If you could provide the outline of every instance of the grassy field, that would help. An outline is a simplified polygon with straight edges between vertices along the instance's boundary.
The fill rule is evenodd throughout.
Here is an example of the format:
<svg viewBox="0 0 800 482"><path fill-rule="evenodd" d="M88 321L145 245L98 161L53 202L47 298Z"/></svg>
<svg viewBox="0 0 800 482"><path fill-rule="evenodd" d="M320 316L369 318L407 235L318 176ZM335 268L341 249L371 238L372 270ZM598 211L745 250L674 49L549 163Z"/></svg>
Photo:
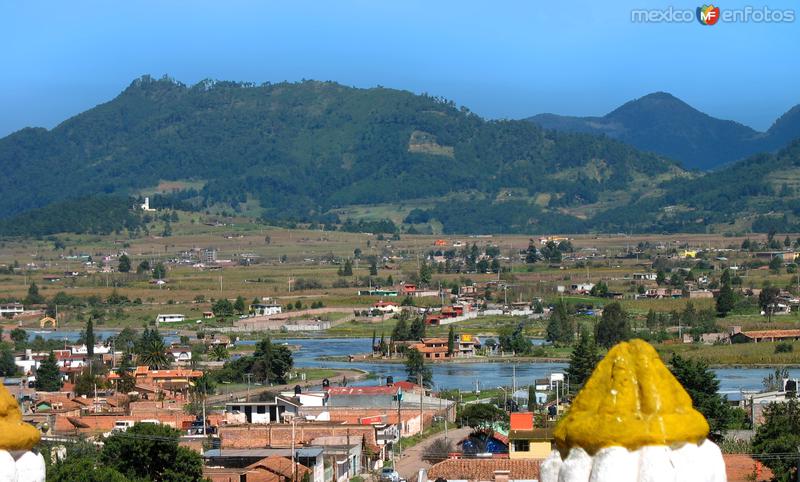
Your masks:
<svg viewBox="0 0 800 482"><path fill-rule="evenodd" d="M714 365L800 365L800 342L792 342L793 351L789 353L775 353L776 343L755 343L726 345L698 345L694 344L688 345L681 344L677 345L659 345L655 348L666 362L674 352L684 357L694 359L702 359Z"/></svg>
<svg viewBox="0 0 800 482"><path fill-rule="evenodd" d="M81 308L58 306L62 327L80 329L91 315L99 328L141 327L152 323L158 313L183 313L188 321L167 329L212 331L218 327L230 326L234 320L206 320L196 324L215 299L242 296L248 303L255 298L271 297L284 305L297 302L306 307L317 301L329 307L367 308L378 298L357 296L358 284L369 275L367 255L387 257L379 266L378 278L392 277L395 283L414 278L420 259L433 249L436 239L444 239L449 250L454 245L497 246L503 258L501 280L509 285L508 290L491 292L492 301L528 301L537 296L551 304L559 299L556 286L588 281L604 281L612 290L625 294L621 305L633 315L635 324L640 324L650 309L660 312L683 311L689 299L633 300L637 284L631 280L633 273L651 270L653 259L620 256L641 242L664 246L660 253L686 246L707 249L739 246L745 237L729 237L718 234L657 236L593 235L571 236L577 259L554 267L542 262L532 266L520 262L517 253L526 248L531 238L537 239L541 234L474 237L463 235L400 235L400 239L370 234L268 227L245 217L226 218L200 213L180 213L180 221L172 223L172 236L160 237L165 224L157 219L148 226L150 235L131 239L122 234L105 236L65 234L41 239L0 239L0 266L20 266L13 274L0 274L0 300L19 300L25 297L30 282L37 283L41 295L50 298L58 292L95 301ZM707 355L720 363L743 363L755 360L771 363L796 363L796 355L768 353L769 347L685 347L680 345L661 350L685 350L688 356ZM800 314L778 317L769 323L753 307L716 320L720 331L739 325L746 329L800 328ZM119 255L124 252L131 257L134 268L142 261L165 263L168 269L165 286L155 286L148 274L102 272L103 265L116 269ZM389 320L374 323L360 321L341 324L318 336L356 337L389 336L395 323ZM457 332L494 337L502 330L515 327L522 319L507 317L486 317L457 323ZM208 247L217 248L219 260L231 260L221 271L209 271L176 262L181 253ZM739 270L744 287L761 287L767 282L783 287L797 287L800 280L796 275L770 273L764 269ZM419 205L351 207L345 215L355 219L400 218ZM498 280L497 274L447 274L434 272L431 286ZM337 275L342 259L353 258L356 249L362 253L351 278ZM541 338L547 322L524 321L524 334ZM610 301L582 296L564 296L566 301L601 306ZM742 264L753 259L748 253L727 252L728 264ZM132 301L120 306L108 306L104 301L115 292ZM713 308L713 299L691 300L696 310ZM447 336L446 327L429 327L429 336ZM319 283L317 288L297 290L303 279ZM439 298L415 299L419 306L436 305ZM596 319L581 316L580 322L593 328ZM23 325L33 326L39 318L23 320ZM61 275L61 279L48 282L44 276ZM749 239L764 241L764 235L749 235ZM81 274L74 278L63 275L73 270ZM90 256L95 265L88 265L82 255ZM712 278L719 277L719 271L707 271ZM334 321L345 314L326 315ZM297 335L270 333L276 337Z"/></svg>

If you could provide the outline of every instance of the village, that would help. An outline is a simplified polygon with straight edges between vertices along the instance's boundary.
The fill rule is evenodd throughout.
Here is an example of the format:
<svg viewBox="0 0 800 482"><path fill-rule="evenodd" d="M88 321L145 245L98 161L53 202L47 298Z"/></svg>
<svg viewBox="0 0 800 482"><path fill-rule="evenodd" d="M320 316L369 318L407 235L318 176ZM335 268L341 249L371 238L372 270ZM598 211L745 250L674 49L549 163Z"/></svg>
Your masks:
<svg viewBox="0 0 800 482"><path fill-rule="evenodd" d="M236 246L255 236L224 234L218 248L174 249L177 254L141 255L132 247L92 255L51 254L24 265L11 262L4 267L11 275L6 290L21 294L3 299L4 385L20 404L24 420L36 427L51 450L66 457L70 443L103 440L147 423L175 429L177 443L200 456L203 476L213 481L286 481L343 482L349 480L515 480L535 474L553 447L553 427L566 412L582 380L575 380L575 355L582 340L635 337L651 340L666 361L671 355L708 357L724 367L733 354L754 365L780 367L797 363L793 348L800 338L795 242L770 239L709 242L664 244L586 238L450 239L409 237L405 240L349 235L321 259L309 253L280 254L293 232L271 234L270 243L242 254ZM797 395L797 373L778 370L769 387L746 387L726 397L726 405L744 418L730 433L731 441L749 440L763 421L767 404L788 401ZM468 363L542 367L542 376L514 378L457 388L437 383L430 369ZM353 339L356 349L315 358L305 343L341 338ZM741 475L769 470L741 453L724 454ZM272 284L268 296L258 279L275 279L275 273L288 273L289 283ZM237 284L225 298L215 298L215 284L229 285L234 278ZM627 327L618 333L605 322L621 312ZM370 367L384 366L393 374L371 375ZM183 288L205 278L204 290ZM383 256L366 255L380 245ZM331 244L320 236L310 244ZM82 297L102 292L95 300Z"/></svg>

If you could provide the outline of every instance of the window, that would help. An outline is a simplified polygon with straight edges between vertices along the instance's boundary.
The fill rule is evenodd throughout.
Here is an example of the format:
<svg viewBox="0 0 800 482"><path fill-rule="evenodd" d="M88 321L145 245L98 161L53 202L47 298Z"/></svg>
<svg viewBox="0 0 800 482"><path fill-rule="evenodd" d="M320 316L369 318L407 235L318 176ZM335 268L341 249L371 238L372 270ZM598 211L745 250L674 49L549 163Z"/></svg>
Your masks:
<svg viewBox="0 0 800 482"><path fill-rule="evenodd" d="M258 405L260 406L257 406L257 414L265 414L266 412L266 406L262 405Z"/></svg>
<svg viewBox="0 0 800 482"><path fill-rule="evenodd" d="M530 449L530 442L527 440L515 440L514 442L513 440L514 451L519 452L528 452Z"/></svg>

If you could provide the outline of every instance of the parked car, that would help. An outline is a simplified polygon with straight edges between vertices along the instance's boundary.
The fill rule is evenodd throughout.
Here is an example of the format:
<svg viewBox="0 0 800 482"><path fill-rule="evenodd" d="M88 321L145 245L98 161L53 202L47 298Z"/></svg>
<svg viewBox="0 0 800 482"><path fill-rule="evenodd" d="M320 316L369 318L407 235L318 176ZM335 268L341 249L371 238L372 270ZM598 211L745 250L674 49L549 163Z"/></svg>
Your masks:
<svg viewBox="0 0 800 482"><path fill-rule="evenodd" d="M400 482L401 480L400 474L392 467L386 467L382 469L380 476L380 482Z"/></svg>

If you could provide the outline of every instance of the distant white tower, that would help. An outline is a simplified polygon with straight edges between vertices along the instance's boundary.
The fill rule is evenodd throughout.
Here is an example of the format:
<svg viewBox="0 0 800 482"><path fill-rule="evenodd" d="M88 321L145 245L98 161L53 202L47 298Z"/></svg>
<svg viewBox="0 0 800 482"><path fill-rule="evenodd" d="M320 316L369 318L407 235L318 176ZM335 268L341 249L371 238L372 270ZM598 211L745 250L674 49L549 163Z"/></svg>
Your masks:
<svg viewBox="0 0 800 482"><path fill-rule="evenodd" d="M141 206L140 206L143 211L150 212L157 211L154 209L150 208L149 201L149 197L145 197L144 202Z"/></svg>

